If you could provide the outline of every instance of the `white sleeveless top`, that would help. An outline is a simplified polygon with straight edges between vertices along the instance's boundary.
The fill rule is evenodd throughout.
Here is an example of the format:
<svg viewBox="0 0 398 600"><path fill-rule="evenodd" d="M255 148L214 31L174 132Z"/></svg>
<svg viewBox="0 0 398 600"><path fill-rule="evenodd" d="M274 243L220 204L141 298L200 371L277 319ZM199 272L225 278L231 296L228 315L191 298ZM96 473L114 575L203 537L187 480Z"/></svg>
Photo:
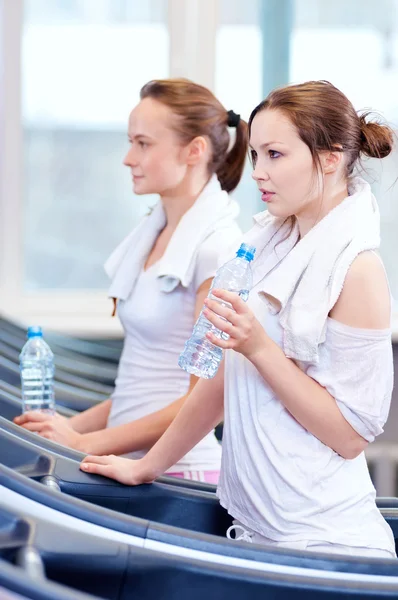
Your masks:
<svg viewBox="0 0 398 600"><path fill-rule="evenodd" d="M107 426L112 427L136 420L164 408L188 392L190 376L178 366L178 358L192 332L195 320L195 307L197 290L203 282L214 276L219 264L219 257L242 235L235 219L239 211L238 205L221 188L215 174L191 208L181 219L162 258L147 270L143 270L146 259L160 231L165 226L165 215L161 203L154 210L113 253L105 266L112 279L110 295L119 298L118 314L126 334ZM208 435L167 472L219 470L221 461L221 448L213 432ZM144 449L124 455L132 458L140 458L148 451Z"/></svg>
<svg viewBox="0 0 398 600"><path fill-rule="evenodd" d="M240 354L229 350L226 354L225 387L225 416L221 475L217 493L221 503L232 516L251 529L275 541L317 540L353 546L366 546L395 552L394 538L390 529L374 503L376 494L370 478L364 453L352 460L344 459L301 426L284 407L253 365ZM382 432L388 414L393 384L393 368L390 330L363 330L350 327L327 318L325 342L319 346L319 362L302 366L304 371L328 390L335 399L345 418L359 434L369 441ZM271 338L282 348L283 332L277 315L272 315L257 292L262 288L260 284L252 290L248 304Z"/></svg>
<svg viewBox="0 0 398 600"><path fill-rule="evenodd" d="M190 375L178 366L178 357L193 329L197 283L196 279L187 289L180 285L170 293L163 293L161 280L157 276L157 265L155 264L146 271L142 271L138 278L133 292L128 301L119 301L118 314L125 332L125 342L120 360L115 390L112 397L112 405L107 427L114 427L140 418L164 408L188 392ZM221 447L212 432L175 465L168 470L171 472L218 470L221 462ZM201 263L199 279L201 283L214 274L214 260L212 264ZM130 458L140 458L147 452L143 450L124 455Z"/></svg>

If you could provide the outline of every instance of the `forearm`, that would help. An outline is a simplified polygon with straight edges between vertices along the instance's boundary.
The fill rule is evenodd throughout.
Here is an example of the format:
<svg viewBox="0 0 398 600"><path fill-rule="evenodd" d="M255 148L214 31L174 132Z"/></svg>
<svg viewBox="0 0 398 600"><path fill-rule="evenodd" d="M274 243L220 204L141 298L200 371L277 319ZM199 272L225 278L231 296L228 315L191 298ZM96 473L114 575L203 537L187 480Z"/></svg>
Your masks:
<svg viewBox="0 0 398 600"><path fill-rule="evenodd" d="M200 379L187 400L170 426L159 440L150 450L141 461L147 477L154 479L163 473L177 462L186 454L218 424L223 419L224 393L223 366L221 367L215 378L210 380Z"/></svg>
<svg viewBox="0 0 398 600"><path fill-rule="evenodd" d="M367 447L367 442L354 430L342 414L333 396L313 379L304 373L292 360L287 358L279 346L270 340L264 350L251 358L251 361L285 407L294 418L306 429L326 445L345 458L354 458Z"/></svg>
<svg viewBox="0 0 398 600"><path fill-rule="evenodd" d="M172 422L186 399L186 396L180 398L163 409L150 414L144 417L122 425L88 433L84 435L80 445L81 451L89 454L102 455L111 454L120 455L139 450L148 449L154 445Z"/></svg>
<svg viewBox="0 0 398 600"><path fill-rule="evenodd" d="M150 414L142 418L119 426L86 434L81 441L81 451L90 454L102 455L111 454L121 455L127 453L151 448L162 436L172 423L191 394L187 394L169 405L163 409ZM204 435L218 424L222 419L222 409L221 414L218 420ZM203 435L198 440L202 439Z"/></svg>
<svg viewBox="0 0 398 600"><path fill-rule="evenodd" d="M199 379L191 374L189 385L189 390L186 394L162 409L139 419L119 426L88 433L81 438L79 442L79 450L86 453L99 455L108 454L114 454L119 455L150 448L155 444L169 426Z"/></svg>
<svg viewBox="0 0 398 600"><path fill-rule="evenodd" d="M110 411L111 410L112 400L108 399L70 418L69 423L74 430L79 433L84 434L96 431L103 430L106 426Z"/></svg>

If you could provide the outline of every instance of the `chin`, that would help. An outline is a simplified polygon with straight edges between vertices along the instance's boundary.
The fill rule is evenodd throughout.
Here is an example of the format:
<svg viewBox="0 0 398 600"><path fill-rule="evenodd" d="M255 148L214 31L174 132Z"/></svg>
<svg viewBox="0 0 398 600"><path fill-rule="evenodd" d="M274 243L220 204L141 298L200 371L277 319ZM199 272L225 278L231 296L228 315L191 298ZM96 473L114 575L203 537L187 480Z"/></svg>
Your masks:
<svg viewBox="0 0 398 600"><path fill-rule="evenodd" d="M139 195L141 195L150 194L154 192L146 186L141 183L133 183L133 190L134 194Z"/></svg>
<svg viewBox="0 0 398 600"><path fill-rule="evenodd" d="M150 193L145 190L142 189L138 186L133 186L133 193L136 195L144 195Z"/></svg>
<svg viewBox="0 0 398 600"><path fill-rule="evenodd" d="M284 215L280 213L283 212L279 209L278 211L278 207L270 203L266 203L265 205L265 209L273 216L278 217L283 217Z"/></svg>
<svg viewBox="0 0 398 600"><path fill-rule="evenodd" d="M283 207L270 203L266 204L266 208L271 215L277 218L284 219L286 219L294 215L289 211L284 210Z"/></svg>

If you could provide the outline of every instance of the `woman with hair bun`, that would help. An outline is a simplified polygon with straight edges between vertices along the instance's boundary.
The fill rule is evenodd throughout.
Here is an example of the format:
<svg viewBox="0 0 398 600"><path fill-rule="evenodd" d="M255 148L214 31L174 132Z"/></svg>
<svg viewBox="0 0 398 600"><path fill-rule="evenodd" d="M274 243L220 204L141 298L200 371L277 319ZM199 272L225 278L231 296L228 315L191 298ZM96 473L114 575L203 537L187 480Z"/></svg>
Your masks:
<svg viewBox="0 0 398 600"><path fill-rule="evenodd" d="M268 210L256 215L254 227L242 239L257 248L253 265L254 285L246 304L235 294L221 290L212 292L224 303L206 299L206 317L229 336L227 340L208 334L210 340L225 350L224 365L212 380L200 380L167 432L142 460L130 461L112 457L87 457L80 467L89 473L99 473L133 485L153 480L215 426L225 406L222 465L218 490L219 500L235 520L227 536L275 547L376 557L395 557L394 535L376 507L374 491L363 450L381 433L389 411L393 381L391 334L391 297L384 268L378 252L380 243L378 206L368 183L354 172L362 155L384 159L392 150L393 130L365 115L359 116L343 93L326 81L311 81L274 90L250 115L249 131L254 177Z"/></svg>
<svg viewBox="0 0 398 600"><path fill-rule="evenodd" d="M123 163L130 169L135 195L158 194L161 198L153 210L113 253L105 266L112 281L109 294L113 299L125 331L125 341L112 398L70 419L30 412L15 419L17 423L48 438L86 453L127 455L139 459L159 439L172 421L197 381L178 367L178 357L200 311L218 265L219 255L242 235L236 221L239 210L238 205L229 195L240 182L247 154L247 124L233 111L228 111L207 88L184 79L151 80L141 90L141 99L130 115L128 133L130 147ZM212 431L167 471L169 475L217 483L222 451Z"/></svg>

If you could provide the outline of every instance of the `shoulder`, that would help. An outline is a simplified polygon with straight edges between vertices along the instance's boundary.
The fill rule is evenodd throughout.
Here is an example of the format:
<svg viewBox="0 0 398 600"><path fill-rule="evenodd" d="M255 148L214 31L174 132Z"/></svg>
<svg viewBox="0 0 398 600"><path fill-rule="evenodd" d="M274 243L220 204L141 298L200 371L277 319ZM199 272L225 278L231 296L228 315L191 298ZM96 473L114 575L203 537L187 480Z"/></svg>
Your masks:
<svg viewBox="0 0 398 600"><path fill-rule="evenodd" d="M348 270L340 296L330 313L331 318L353 327L371 329L384 329L390 327L391 307L391 300L389 287L384 267L380 257L374 251L364 251L357 256Z"/></svg>
<svg viewBox="0 0 398 600"><path fill-rule="evenodd" d="M223 227L214 231L206 237L198 247L194 264L193 281L192 281L195 291L206 281L210 278L213 278L219 266L228 260L233 249L237 250L241 236L241 232L237 224L232 224L229 226Z"/></svg>
<svg viewBox="0 0 398 600"><path fill-rule="evenodd" d="M237 224L233 222L233 224L215 230L205 238L198 249L198 261L215 260L218 266L224 257L234 253L238 249L242 236L241 230Z"/></svg>

